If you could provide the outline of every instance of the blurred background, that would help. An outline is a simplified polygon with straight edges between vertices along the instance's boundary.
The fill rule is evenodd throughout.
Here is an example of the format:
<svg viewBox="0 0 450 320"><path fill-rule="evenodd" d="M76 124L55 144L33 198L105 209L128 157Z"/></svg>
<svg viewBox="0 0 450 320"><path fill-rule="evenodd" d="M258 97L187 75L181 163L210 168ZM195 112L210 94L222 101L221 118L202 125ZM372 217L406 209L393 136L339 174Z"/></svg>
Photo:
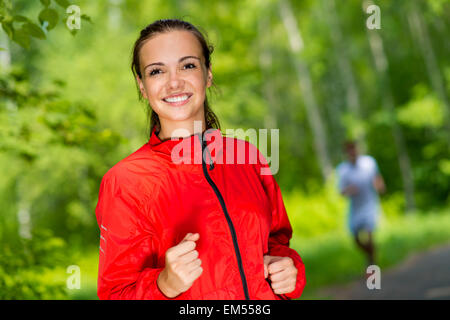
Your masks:
<svg viewBox="0 0 450 320"><path fill-rule="evenodd" d="M101 179L108 169L148 141L148 127L145 104L139 101L130 67L132 47L142 28L157 19L178 18L189 21L204 31L213 47L212 66L216 88L207 93L211 106L220 119L223 132L228 128L279 128L280 167L276 175L294 231L291 246L299 252L305 262L307 283L302 299L336 299L345 287L365 277L365 257L353 242L347 227L347 200L338 193L335 168L343 160L342 143L348 139L358 140L361 152L375 156L388 191L381 197L382 212L376 232L377 261L382 273L382 286L388 286L383 277L413 256L450 244L450 4L449 0L350 1L332 0L250 0L246 1L174 0L58 0L0 0L0 257L0 299L96 299L99 234L94 212ZM423 288L417 292L417 298L438 298L450 286L450 268L438 276L449 280L442 291ZM78 266L80 281L79 289L67 284L75 274L70 266ZM79 6L79 29L73 29L75 11L66 11L71 4ZM424 269L430 274L449 257L448 253ZM374 3L380 11L367 9ZM408 281L396 285L407 287Z"/></svg>

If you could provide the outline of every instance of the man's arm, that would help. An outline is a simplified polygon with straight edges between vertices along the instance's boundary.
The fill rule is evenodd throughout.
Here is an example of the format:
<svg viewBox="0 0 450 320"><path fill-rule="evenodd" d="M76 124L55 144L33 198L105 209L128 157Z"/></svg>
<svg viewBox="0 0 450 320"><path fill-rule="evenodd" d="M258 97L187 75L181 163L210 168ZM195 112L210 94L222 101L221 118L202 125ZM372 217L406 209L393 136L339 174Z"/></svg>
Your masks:
<svg viewBox="0 0 450 320"><path fill-rule="evenodd" d="M375 189L378 193L383 193L387 190L386 189L385 183L383 177L379 174L378 174L374 177L373 181L373 185Z"/></svg>

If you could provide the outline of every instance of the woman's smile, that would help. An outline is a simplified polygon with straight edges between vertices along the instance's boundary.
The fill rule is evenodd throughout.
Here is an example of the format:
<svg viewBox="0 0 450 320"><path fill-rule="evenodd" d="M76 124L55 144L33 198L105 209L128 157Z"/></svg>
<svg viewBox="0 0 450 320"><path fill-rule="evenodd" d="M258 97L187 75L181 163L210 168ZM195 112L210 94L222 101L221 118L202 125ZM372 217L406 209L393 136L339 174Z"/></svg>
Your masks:
<svg viewBox="0 0 450 320"><path fill-rule="evenodd" d="M162 99L163 101L172 106L181 106L187 103L190 99L193 94L191 93L182 93L184 94L173 95Z"/></svg>

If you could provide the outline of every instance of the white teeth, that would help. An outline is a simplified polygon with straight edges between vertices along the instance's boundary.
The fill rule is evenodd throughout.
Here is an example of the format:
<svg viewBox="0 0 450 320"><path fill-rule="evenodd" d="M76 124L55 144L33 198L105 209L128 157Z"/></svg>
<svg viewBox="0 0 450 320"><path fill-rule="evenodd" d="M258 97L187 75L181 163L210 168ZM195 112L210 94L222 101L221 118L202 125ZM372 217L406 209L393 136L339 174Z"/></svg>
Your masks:
<svg viewBox="0 0 450 320"><path fill-rule="evenodd" d="M183 96L171 98L168 98L164 99L165 101L170 102L177 102L184 101L188 99L188 96L186 95Z"/></svg>

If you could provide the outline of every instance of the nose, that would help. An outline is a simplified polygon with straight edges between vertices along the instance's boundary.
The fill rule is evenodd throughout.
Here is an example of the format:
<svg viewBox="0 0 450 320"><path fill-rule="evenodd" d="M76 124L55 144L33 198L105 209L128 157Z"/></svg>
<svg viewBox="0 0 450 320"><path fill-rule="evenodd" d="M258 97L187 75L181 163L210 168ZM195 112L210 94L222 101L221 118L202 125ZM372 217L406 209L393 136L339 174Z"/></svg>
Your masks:
<svg viewBox="0 0 450 320"><path fill-rule="evenodd" d="M179 89L183 87L184 85L184 81L180 76L176 70L169 72L169 76L168 83L167 82L168 89L174 90L175 89Z"/></svg>

